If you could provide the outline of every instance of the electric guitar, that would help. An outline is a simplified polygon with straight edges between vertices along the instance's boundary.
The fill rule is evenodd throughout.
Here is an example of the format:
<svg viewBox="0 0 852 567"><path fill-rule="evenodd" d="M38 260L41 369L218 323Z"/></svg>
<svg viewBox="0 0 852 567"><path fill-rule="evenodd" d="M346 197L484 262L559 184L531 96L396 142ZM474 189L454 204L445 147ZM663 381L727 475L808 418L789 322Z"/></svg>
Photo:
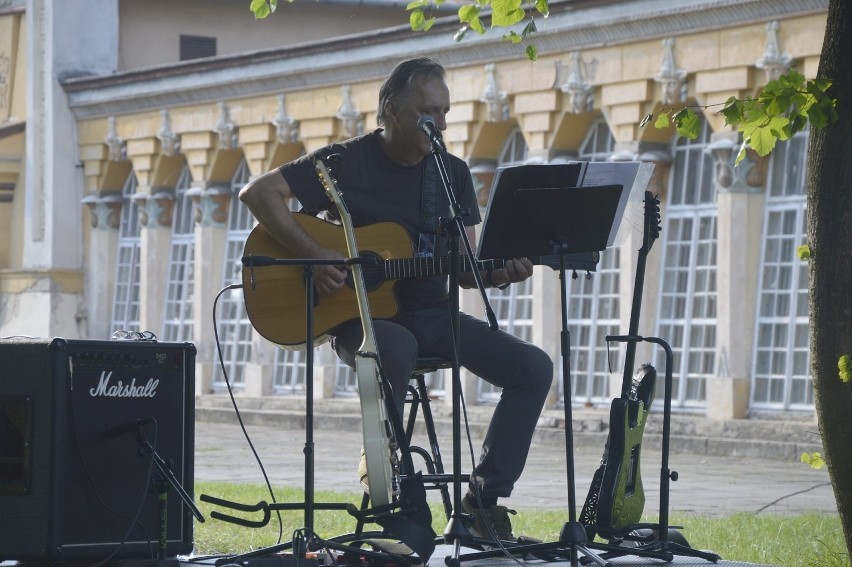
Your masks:
<svg viewBox="0 0 852 567"><path fill-rule="evenodd" d="M353 264L351 268L358 309L362 324L363 340L355 357L355 369L358 382L367 470L371 501L375 507L388 505L392 502L395 482L391 464L393 452L389 435L390 427L386 414L386 409L381 382L380 365L362 268L361 264ZM354 259L360 256L350 216L336 183L326 165L320 158L315 161L316 169L327 195L336 207L341 220L349 257Z"/></svg>
<svg viewBox="0 0 852 567"><path fill-rule="evenodd" d="M655 386L656 370L650 364L644 364L638 368L636 374L631 374L635 358L636 342L628 342L625 353L624 372L621 396L612 400L610 416L610 431L600 465L593 477L587 498L580 515L580 521L585 527L589 539L593 539L596 532L615 532L640 520L645 501L639 465L640 461L641 441ZM660 233L660 222L659 199L647 190L644 197L643 242L639 252L629 328L629 336L637 336L647 255Z"/></svg>
<svg viewBox="0 0 852 567"><path fill-rule="evenodd" d="M259 224L251 232L244 247L242 280L246 310L253 327L264 337L274 343L289 348L300 348L305 343L306 313L303 268L298 265L265 265L261 268L252 267L253 258L298 258L291 251L270 236ZM361 256L375 259L375 265L360 266L372 316L381 319L391 318L399 311L394 291L395 280L409 278L448 274L449 262L447 257L413 257L409 236L401 225L390 222L381 222L354 229L354 235L362 249ZM339 324L360 317L354 282L350 275L344 287L331 295L316 299L313 308L314 344L320 344L326 339L325 334ZM307 214L295 214L294 218L319 245L347 254L345 228ZM461 271L499 269L505 265L505 260L471 261L463 255ZM598 253L577 255L572 268L593 271L598 260ZM559 256L543 256L530 259L533 263L559 269Z"/></svg>
<svg viewBox="0 0 852 567"><path fill-rule="evenodd" d="M610 431L605 466L598 500L597 517L597 525L613 530L619 530L636 523L640 520L644 508L645 498L641 477L640 460L642 436L653 397L656 379L656 369L649 364L642 364L632 380L632 386L627 398L617 398L612 401L610 415Z"/></svg>

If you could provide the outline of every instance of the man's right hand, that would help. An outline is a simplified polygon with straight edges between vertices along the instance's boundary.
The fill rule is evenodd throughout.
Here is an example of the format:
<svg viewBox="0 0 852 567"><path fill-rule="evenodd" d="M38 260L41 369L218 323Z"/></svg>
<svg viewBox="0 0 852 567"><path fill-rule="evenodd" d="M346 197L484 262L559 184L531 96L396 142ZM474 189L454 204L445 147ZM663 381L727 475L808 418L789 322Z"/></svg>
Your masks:
<svg viewBox="0 0 852 567"><path fill-rule="evenodd" d="M349 268L341 265L320 265L313 266L313 275L314 287L320 296L328 296L335 292L345 285L345 280L349 272ZM317 259L345 259L346 257L337 251L329 248L320 248L317 254L313 255Z"/></svg>

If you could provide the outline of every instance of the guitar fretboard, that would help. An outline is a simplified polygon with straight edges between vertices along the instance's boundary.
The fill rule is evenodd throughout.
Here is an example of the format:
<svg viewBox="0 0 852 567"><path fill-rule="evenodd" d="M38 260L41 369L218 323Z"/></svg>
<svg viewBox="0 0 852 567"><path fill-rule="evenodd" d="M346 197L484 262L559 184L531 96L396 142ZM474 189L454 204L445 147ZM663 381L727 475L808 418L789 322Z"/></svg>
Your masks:
<svg viewBox="0 0 852 567"><path fill-rule="evenodd" d="M425 257L390 259L384 260L383 272L385 279L398 279L418 277L438 276L448 274L450 266L448 257ZM504 267L506 261L497 259L478 261L470 261L467 256L461 256L461 272L472 271L474 264L478 270L500 269ZM364 266L368 271L371 268Z"/></svg>

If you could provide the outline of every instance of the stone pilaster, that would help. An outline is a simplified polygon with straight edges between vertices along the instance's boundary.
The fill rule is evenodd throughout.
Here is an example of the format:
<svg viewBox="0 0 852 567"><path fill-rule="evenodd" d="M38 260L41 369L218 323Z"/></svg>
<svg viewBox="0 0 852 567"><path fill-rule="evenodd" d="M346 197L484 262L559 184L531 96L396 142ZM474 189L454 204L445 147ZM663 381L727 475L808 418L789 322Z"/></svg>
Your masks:
<svg viewBox="0 0 852 567"><path fill-rule="evenodd" d="M217 348L213 341L200 339L207 334L205 330L214 328L213 315L213 301L223 286L224 253L227 234L228 206L231 196L231 186L200 181L194 181L188 193L192 200L195 213L194 248L195 260L194 264L193 323L197 351L196 362L196 380L199 387L204 387L212 378L215 367L219 364Z"/></svg>
<svg viewBox="0 0 852 567"><path fill-rule="evenodd" d="M731 419L747 417L753 347L755 304L758 278L765 193L743 181L748 178L748 170L756 165L747 159L733 170L735 151L726 149L737 138L735 133L715 133L711 143L717 163L716 174L718 215L717 220L717 346L716 377L707 381L707 416L714 419Z"/></svg>

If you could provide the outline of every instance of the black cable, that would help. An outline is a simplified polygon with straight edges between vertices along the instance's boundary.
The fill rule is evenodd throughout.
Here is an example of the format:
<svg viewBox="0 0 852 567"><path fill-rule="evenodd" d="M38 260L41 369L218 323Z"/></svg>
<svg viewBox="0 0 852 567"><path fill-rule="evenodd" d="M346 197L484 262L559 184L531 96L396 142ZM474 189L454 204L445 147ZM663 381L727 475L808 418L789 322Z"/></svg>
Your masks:
<svg viewBox="0 0 852 567"><path fill-rule="evenodd" d="M109 555L100 561L94 564L93 567L99 567L105 564L118 554L130 536L135 524L139 522L151 485L151 480L158 436L158 425L156 419L154 419L154 442L152 445L153 449L150 453L150 457L146 474L146 480L144 489L134 517L118 547ZM145 531L145 536L148 541L150 548L151 542L147 535L147 531ZM154 559L155 555L152 550L150 558Z"/></svg>
<svg viewBox="0 0 852 567"><path fill-rule="evenodd" d="M213 328L219 361L229 396L239 424L244 436L255 459L258 464L273 503L277 503L273 488L261 459L257 452L243 421L232 388L225 365L218 332L217 317L216 315L218 302L222 295L227 291L239 289L243 289L243 284L231 284L221 289L217 294L214 300L213 307ZM277 544L280 544L283 538L283 521L280 509L276 509L276 514L278 521L278 537Z"/></svg>

